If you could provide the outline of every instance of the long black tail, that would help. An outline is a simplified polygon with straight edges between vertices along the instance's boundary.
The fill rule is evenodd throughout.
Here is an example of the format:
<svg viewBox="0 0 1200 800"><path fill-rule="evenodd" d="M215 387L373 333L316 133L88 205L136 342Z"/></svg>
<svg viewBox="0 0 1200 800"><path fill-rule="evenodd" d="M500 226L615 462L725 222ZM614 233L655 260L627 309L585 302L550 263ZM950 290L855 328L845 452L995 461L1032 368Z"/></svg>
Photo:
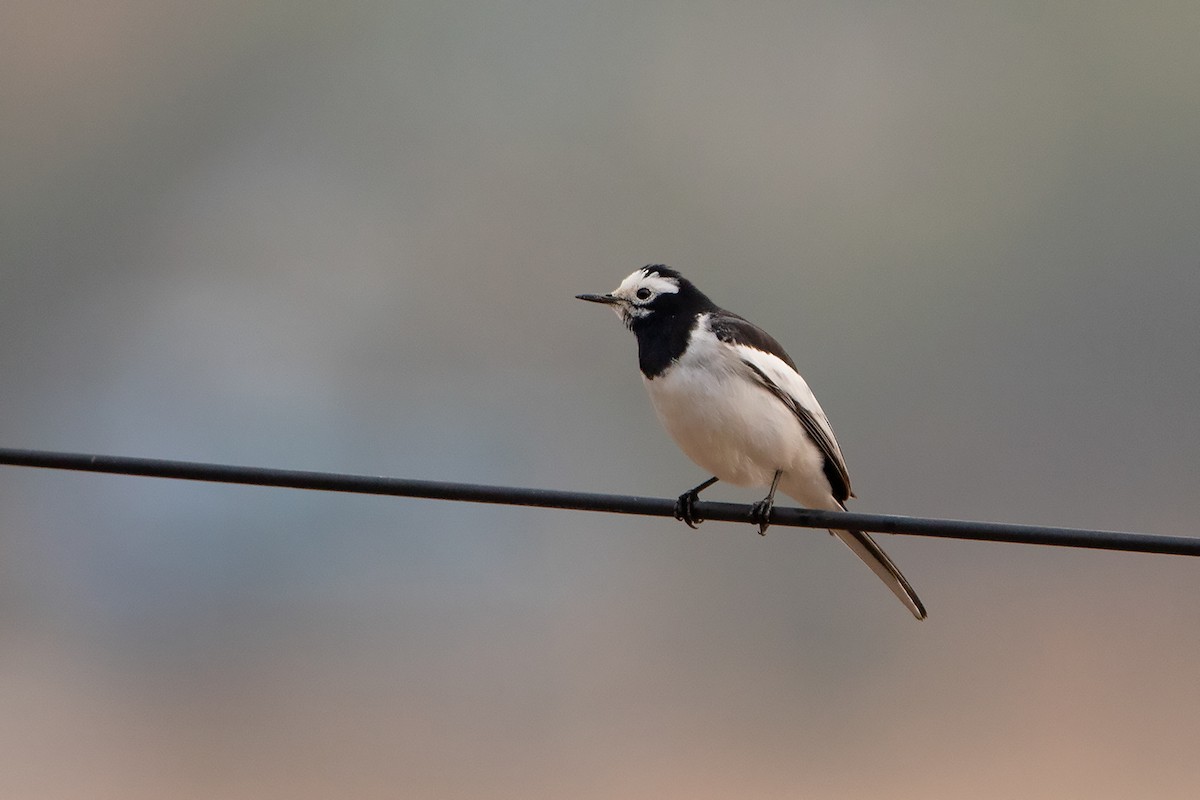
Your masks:
<svg viewBox="0 0 1200 800"><path fill-rule="evenodd" d="M840 538L891 590L919 621L927 617L926 609L912 587L887 554L868 534L858 531L833 530L832 533Z"/></svg>

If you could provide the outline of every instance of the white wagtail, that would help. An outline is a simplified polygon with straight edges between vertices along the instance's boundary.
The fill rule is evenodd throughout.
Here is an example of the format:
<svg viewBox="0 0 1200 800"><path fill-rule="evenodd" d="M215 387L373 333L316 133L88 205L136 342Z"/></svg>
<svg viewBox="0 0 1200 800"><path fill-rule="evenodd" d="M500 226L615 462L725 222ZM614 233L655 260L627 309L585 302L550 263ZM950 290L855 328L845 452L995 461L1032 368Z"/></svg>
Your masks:
<svg viewBox="0 0 1200 800"><path fill-rule="evenodd" d="M774 338L745 319L717 306L677 271L663 265L650 265L631 273L612 294L581 294L578 299L610 305L638 340L640 370L659 419L686 455L714 476L679 497L675 516L694 528L699 521L694 508L699 492L720 480L741 486L770 486L767 496L753 507L752 519L765 534L777 488L809 509L845 510L844 502L853 495L844 459L825 413L791 359ZM886 553L867 533L850 530L831 530L873 570L919 620L927 616L923 603Z"/></svg>

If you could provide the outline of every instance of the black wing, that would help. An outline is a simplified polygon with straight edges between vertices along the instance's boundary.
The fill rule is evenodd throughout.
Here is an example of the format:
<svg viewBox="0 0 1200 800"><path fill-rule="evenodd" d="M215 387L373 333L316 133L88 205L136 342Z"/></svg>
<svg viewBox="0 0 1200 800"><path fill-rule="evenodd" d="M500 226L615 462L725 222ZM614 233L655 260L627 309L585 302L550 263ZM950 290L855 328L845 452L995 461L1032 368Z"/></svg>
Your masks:
<svg viewBox="0 0 1200 800"><path fill-rule="evenodd" d="M742 317L724 310L718 310L710 315L709 323L710 328L719 340L732 344L747 346L757 350L777 356L790 367L798 372L796 365L777 340L760 328Z"/></svg>
<svg viewBox="0 0 1200 800"><path fill-rule="evenodd" d="M817 418L811 410L804 407L787 391L776 383L757 366L750 361L742 360L756 376L761 385L773 394L791 410L823 455L823 470L830 484L833 495L840 503L844 503L853 493L844 458L827 422ZM721 341L750 348L774 355L798 372L794 363L778 342L764 331L743 318L729 312L722 311L711 316L710 328Z"/></svg>

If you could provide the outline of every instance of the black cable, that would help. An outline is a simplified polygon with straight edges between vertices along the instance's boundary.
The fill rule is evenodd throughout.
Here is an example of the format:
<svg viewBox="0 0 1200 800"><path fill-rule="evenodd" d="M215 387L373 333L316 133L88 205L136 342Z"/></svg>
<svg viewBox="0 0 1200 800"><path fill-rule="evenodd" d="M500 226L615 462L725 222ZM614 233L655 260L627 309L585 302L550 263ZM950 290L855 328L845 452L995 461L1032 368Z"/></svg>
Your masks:
<svg viewBox="0 0 1200 800"><path fill-rule="evenodd" d="M444 482L128 457L0 448L0 464L148 477L352 493L411 497L667 517L673 517L675 504L673 499ZM1200 556L1200 538L1012 524L775 507L770 520L773 526L848 529L880 533L1193 556ZM700 501L694 506L698 516L709 521L750 522L750 505Z"/></svg>

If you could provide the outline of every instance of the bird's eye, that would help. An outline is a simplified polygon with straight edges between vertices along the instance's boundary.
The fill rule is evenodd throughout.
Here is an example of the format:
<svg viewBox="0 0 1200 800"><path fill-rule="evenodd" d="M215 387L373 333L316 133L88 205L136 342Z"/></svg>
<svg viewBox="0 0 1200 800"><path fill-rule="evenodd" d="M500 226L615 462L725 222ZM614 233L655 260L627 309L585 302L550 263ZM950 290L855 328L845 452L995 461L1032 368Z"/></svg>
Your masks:
<svg viewBox="0 0 1200 800"><path fill-rule="evenodd" d="M648 288L643 287L639 289L636 293L636 297L640 300L645 300L649 299L652 293Z"/></svg>

